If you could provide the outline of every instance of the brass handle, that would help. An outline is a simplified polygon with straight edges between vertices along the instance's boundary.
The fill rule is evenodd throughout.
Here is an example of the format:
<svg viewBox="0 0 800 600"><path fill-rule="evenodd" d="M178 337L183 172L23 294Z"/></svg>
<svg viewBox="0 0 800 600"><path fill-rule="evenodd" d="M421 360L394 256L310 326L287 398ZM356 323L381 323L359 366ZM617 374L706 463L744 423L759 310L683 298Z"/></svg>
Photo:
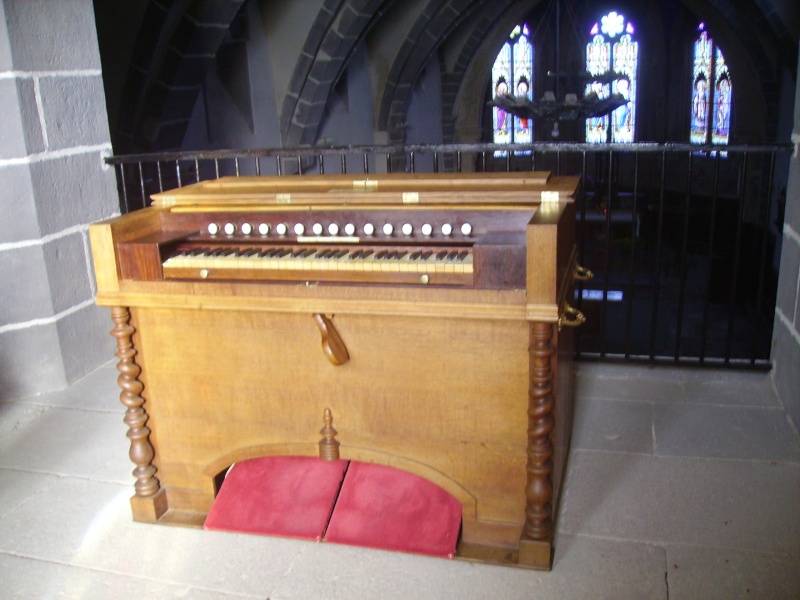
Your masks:
<svg viewBox="0 0 800 600"><path fill-rule="evenodd" d="M590 279L594 277L594 273L588 269L578 264L576 264L573 275L574 280L581 281L585 281Z"/></svg>
<svg viewBox="0 0 800 600"><path fill-rule="evenodd" d="M586 322L586 317L581 311L565 303L563 307L563 311L558 320L558 325L559 331L563 326L570 327L578 327Z"/></svg>

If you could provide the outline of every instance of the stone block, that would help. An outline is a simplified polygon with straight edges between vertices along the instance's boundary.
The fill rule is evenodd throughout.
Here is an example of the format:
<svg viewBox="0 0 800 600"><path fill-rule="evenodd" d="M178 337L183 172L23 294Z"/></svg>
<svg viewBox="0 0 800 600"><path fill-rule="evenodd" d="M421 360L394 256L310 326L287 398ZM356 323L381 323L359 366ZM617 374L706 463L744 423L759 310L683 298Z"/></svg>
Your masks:
<svg viewBox="0 0 800 600"><path fill-rule="evenodd" d="M665 403L655 405L654 430L656 453L661 456L686 456L746 460L776 461L783 462L798 461L798 447L796 435L787 421L783 410L779 407L737 406Z"/></svg>
<svg viewBox="0 0 800 600"><path fill-rule="evenodd" d="M54 77L42 78L40 82L41 99L50 150L58 150L78 146L98 145L108 143L110 135L105 108L105 99L102 78L98 76Z"/></svg>
<svg viewBox="0 0 800 600"><path fill-rule="evenodd" d="M108 461L105 453L125 453L126 440L124 435L125 427L117 408L111 406L112 410L98 411L74 410L67 408L33 405L26 401L14 403L6 415L15 421L16 427L6 435L0 444L0 466L25 471L44 471L49 468L51 473L56 473L67 478L82 478L84 486L91 479L109 482L128 483L130 470L120 461ZM34 491L30 496L30 500L37 495ZM79 597L86 598L81 590ZM41 396L33 401L46 399ZM113 593L115 600L120 597ZM107 597L101 593L100 598Z"/></svg>
<svg viewBox="0 0 800 600"><path fill-rule="evenodd" d="M31 175L40 227L43 235L53 234L75 225L91 223L118 213L118 197L114 170L104 166L102 155L98 152L87 152L38 161L31 164Z"/></svg>
<svg viewBox="0 0 800 600"><path fill-rule="evenodd" d="M323 116L326 104L324 102L312 103L301 100L298 103L294 118L295 123L300 126L304 126L318 123Z"/></svg>
<svg viewBox="0 0 800 600"><path fill-rule="evenodd" d="M35 89L33 80L30 78L17 79L17 86L20 116L25 138L25 142L27 154L34 154L42 152L46 149Z"/></svg>
<svg viewBox="0 0 800 600"><path fill-rule="evenodd" d="M776 307L792 322L795 317L795 308L797 300L798 278L800 270L800 246L795 239L784 235L781 252L780 276L778 286Z"/></svg>
<svg viewBox="0 0 800 600"><path fill-rule="evenodd" d="M92 0L76 0L68 2L54 2L50 0L18 0L5 3L6 21L14 69L22 71L51 71L81 69L101 69Z"/></svg>
<svg viewBox="0 0 800 600"><path fill-rule="evenodd" d="M687 402L706 404L750 406L779 407L779 403L772 385L769 373L741 371L729 372L708 370L702 372L703 376L690 377L684 384Z"/></svg>
<svg viewBox="0 0 800 600"><path fill-rule="evenodd" d="M652 431L654 406L648 402L636 402L616 400L594 400L586 398L578 398L576 402L576 410L572 441L572 448L606 451L636 452L646 454L653 454L653 436Z"/></svg>
<svg viewBox="0 0 800 600"><path fill-rule="evenodd" d="M308 75L305 85L303 85L303 99L312 102L319 102L326 98L331 87L342 66L342 60L338 58L317 58Z"/></svg>
<svg viewBox="0 0 800 600"><path fill-rule="evenodd" d="M38 245L10 249L0 252L0 327L48 317L54 314L50 293L42 247Z"/></svg>
<svg viewBox="0 0 800 600"><path fill-rule="evenodd" d="M776 318L773 333L773 351L772 356L774 364L772 375L774 385L781 402L792 419L795 427L800 427L800 377L798 377L797 367L800 363L800 345L797 340L797 333L793 334L782 321Z"/></svg>
<svg viewBox="0 0 800 600"><path fill-rule="evenodd" d="M292 109L296 103L297 99L302 92L308 74L314 62L314 57L304 52L298 56L297 63L290 79L283 104L283 112L286 112L287 106Z"/></svg>
<svg viewBox="0 0 800 600"><path fill-rule="evenodd" d="M287 94L283 101L280 118L281 120L280 131L285 134L292 125L294 114L299 97L294 94Z"/></svg>
<svg viewBox="0 0 800 600"><path fill-rule="evenodd" d="M787 185L787 197L785 211L785 223L791 227L797 232L800 232L800 159L796 158L792 160L789 171L789 175ZM800 106L800 102L797 102L798 106Z"/></svg>
<svg viewBox="0 0 800 600"><path fill-rule="evenodd" d="M65 316L58 321L57 327L64 372L68 383L73 383L90 372L114 357L116 350L115 340L109 333L113 326L108 308L96 306L92 304Z"/></svg>
<svg viewBox="0 0 800 600"><path fill-rule="evenodd" d="M764 553L727 548L722 549L676 545L667 548L667 579L670 596L676 598L701 598L705 600L722 600L734 598L754 598L785 599L800 598L800 572L797 568L797 555Z"/></svg>
<svg viewBox="0 0 800 600"><path fill-rule="evenodd" d="M12 58L8 34L8 30L7 25L4 26L0 25L0 72L12 70L13 66ZM5 10L2 2L0 2L0 24L6 24Z"/></svg>
<svg viewBox="0 0 800 600"><path fill-rule="evenodd" d="M371 13L360 13L354 10L352 6L344 5L339 11L336 18L336 22L333 24L333 28L340 36L345 37L354 33L362 30L364 25L369 19Z"/></svg>
<svg viewBox="0 0 800 600"><path fill-rule="evenodd" d="M662 457L620 452L611 453L578 450L571 453L567 479L569 483L561 504L560 533L577 534L606 539L646 540L653 544L676 544L768 552L800 553L800 505L797 501L797 490L800 483L800 465L796 463L774 463L752 460L724 460L693 457Z"/></svg>
<svg viewBox="0 0 800 600"><path fill-rule="evenodd" d="M314 76L310 74L303 88L301 104L323 103L327 104L327 99L331 92L332 79L318 79Z"/></svg>
<svg viewBox="0 0 800 600"><path fill-rule="evenodd" d="M6 115L0 121L0 159L20 158L27 155L25 143L25 130L21 119L16 79L0 79L0 103Z"/></svg>
<svg viewBox="0 0 800 600"><path fill-rule="evenodd" d="M88 247L83 233L77 232L72 234L52 240L44 245L44 257L54 312L57 314L92 298L92 292L89 272Z"/></svg>
<svg viewBox="0 0 800 600"><path fill-rule="evenodd" d="M57 329L54 323L0 332L0 400L15 399L48 391L63 389L67 384L61 353Z"/></svg>
<svg viewBox="0 0 800 600"><path fill-rule="evenodd" d="M0 214L4 215L0 223L0 243L11 243L25 240L38 239L40 235L33 195L29 164L12 164L0 167L0 188L3 192L0 196Z"/></svg>

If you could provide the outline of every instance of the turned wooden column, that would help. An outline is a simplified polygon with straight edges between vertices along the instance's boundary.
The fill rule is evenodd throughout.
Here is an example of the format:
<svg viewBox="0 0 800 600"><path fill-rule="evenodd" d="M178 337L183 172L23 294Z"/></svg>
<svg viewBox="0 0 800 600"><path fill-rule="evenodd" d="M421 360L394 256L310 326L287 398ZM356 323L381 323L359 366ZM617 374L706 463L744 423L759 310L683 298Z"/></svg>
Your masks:
<svg viewBox="0 0 800 600"><path fill-rule="evenodd" d="M520 543L520 562L528 564L549 564L553 525L552 497L553 447L551 436L554 425L553 411L554 407L552 359L556 350L553 344L553 324L545 322L535 322L531 325L529 350L530 372L527 440L527 472L525 521Z"/></svg>
<svg viewBox="0 0 800 600"><path fill-rule="evenodd" d="M126 408L124 421L128 427L127 437L130 441L129 456L135 467L132 473L136 479L134 496L131 500L135 520L156 521L166 510L166 499L155 475L156 469L152 464L155 454L153 447L149 439L150 430L146 427L148 416L143 406L145 401L142 397L143 386L138 378L142 369L133 361L136 353L132 340L135 329L130 323L130 312L127 307L112 307L112 317L114 327L111 333L117 340L117 350L116 355L119 361L116 367L119 372L118 383L121 389L120 401Z"/></svg>

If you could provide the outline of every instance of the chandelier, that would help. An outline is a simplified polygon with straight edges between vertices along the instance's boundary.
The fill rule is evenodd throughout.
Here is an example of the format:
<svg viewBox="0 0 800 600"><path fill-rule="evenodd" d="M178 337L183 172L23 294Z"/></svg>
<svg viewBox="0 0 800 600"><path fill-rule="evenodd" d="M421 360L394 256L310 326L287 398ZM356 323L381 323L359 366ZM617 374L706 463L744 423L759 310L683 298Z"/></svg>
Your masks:
<svg viewBox="0 0 800 600"><path fill-rule="evenodd" d="M589 91L580 97L575 93L568 93L559 101L554 91L546 91L540 100L532 100L526 97L507 94L496 95L489 104L515 116L526 119L542 119L550 121L582 120L605 116L622 106L628 103L628 99L621 93L616 92L602 98L591 86ZM582 81L600 85L614 82L629 81L627 75L611 72L596 76L586 73L577 78ZM548 75L555 77L564 77L549 71Z"/></svg>

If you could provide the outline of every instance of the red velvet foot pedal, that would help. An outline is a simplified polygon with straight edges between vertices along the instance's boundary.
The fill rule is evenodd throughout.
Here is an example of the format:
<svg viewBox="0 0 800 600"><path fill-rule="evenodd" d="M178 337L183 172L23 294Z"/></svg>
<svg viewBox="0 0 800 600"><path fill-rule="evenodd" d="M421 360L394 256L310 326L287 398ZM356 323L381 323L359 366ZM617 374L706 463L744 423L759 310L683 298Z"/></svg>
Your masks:
<svg viewBox="0 0 800 600"><path fill-rule="evenodd" d="M451 558L455 552L461 521L461 505L458 500L436 485L418 476L393 468L367 463L351 462L324 538L331 542Z"/></svg>
<svg viewBox="0 0 800 600"><path fill-rule="evenodd" d="M229 471L204 524L204 528L211 529L319 540L323 535L340 487L348 461L324 461L318 458L292 456L288 457L268 457L253 459L237 463Z"/></svg>

